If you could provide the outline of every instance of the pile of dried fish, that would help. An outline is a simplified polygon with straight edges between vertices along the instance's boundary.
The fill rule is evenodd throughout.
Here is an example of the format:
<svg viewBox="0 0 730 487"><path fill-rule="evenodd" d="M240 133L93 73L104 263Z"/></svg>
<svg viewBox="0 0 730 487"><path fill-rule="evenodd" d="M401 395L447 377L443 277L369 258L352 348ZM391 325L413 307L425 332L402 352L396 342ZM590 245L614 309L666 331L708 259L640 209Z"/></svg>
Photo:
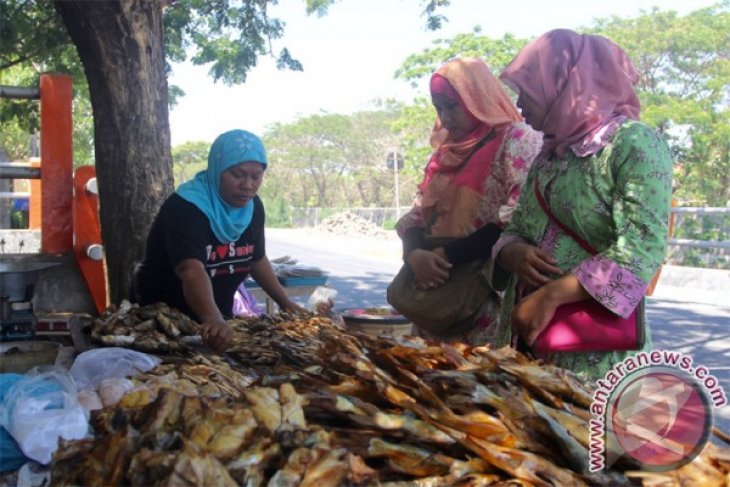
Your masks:
<svg viewBox="0 0 730 487"><path fill-rule="evenodd" d="M186 315L162 303L141 307L137 304L132 304L124 300L119 307L113 306L108 307L101 315L92 322L91 331L91 338L94 343L105 346L131 348L143 352L161 354L184 352L190 350L190 345L200 343L199 330L199 325Z"/></svg>
<svg viewBox="0 0 730 487"><path fill-rule="evenodd" d="M404 345L390 339L377 339L340 330L327 319L278 316L263 320L234 320L233 367L224 360L186 354L179 364L165 364L136 378L152 385L155 394L127 395L117 407L97 411L92 417L95 439L64 443L54 459L53 478L56 485L182 484L197 485L415 485L567 485L726 485L730 474L730 451L709 445L699 457L681 469L667 473L640 472L630 458L621 458L610 471L591 473L588 466L590 387L569 371L535 362L513 350L426 343L417 338Z"/></svg>
<svg viewBox="0 0 730 487"><path fill-rule="evenodd" d="M340 485L344 482L360 483L373 473L346 450L332 446L332 436L319 426L308 426L302 408L303 398L296 393L291 385L284 384L279 389L250 387L239 401L225 399L211 400L198 397L188 397L171 390L163 390L155 401L144 407L101 411L92 419L97 438L66 443L54 459L53 480L55 485L209 485L219 486L252 485L295 485L309 486Z"/></svg>
<svg viewBox="0 0 730 487"><path fill-rule="evenodd" d="M317 338L324 328L332 328L332 322L327 318L308 315L277 314L263 317L259 319L253 318L238 319L229 321L234 333L232 343L227 351L227 355L244 365L265 365L272 366L283 361L292 365L298 365L319 363L318 354L322 342Z"/></svg>

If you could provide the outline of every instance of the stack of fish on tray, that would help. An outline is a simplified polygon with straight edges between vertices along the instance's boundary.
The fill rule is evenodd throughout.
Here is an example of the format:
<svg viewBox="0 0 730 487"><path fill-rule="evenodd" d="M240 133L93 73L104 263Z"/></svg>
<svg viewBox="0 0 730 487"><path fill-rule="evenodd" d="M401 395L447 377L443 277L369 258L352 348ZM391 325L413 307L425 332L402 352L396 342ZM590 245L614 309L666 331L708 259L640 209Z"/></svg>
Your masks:
<svg viewBox="0 0 730 487"><path fill-rule="evenodd" d="M104 346L113 347L125 347L148 353L159 354L182 352L190 350L190 345L200 344L199 325L189 317L162 303L143 307L124 301L117 307L112 305L93 321L91 329L91 338L94 343Z"/></svg>
<svg viewBox="0 0 730 487"><path fill-rule="evenodd" d="M662 473L641 472L625 457L607 471L592 473L587 469L591 389L569 371L534 362L514 350L427 343L415 337L404 342L345 332L323 317L276 315L261 319L231 320L235 339L227 355L202 354L195 345L186 345L154 370L134 377L142 386L127 394L116 407L103 409L92 414L93 438L63 443L54 457L52 477L54 485L237 485L300 486L375 485L397 486L556 485L727 485L730 478L730 451L709 444L699 457L677 471ZM136 320L149 320L154 310L130 306L123 312L111 310L94 325L95 341L107 344L117 328L108 319L134 330ZM123 346L136 347L136 339ZM168 319L174 311L161 312Z"/></svg>
<svg viewBox="0 0 730 487"><path fill-rule="evenodd" d="M301 264L298 260L288 256L282 256L271 260L272 267L275 273L278 278L293 278L314 277L318 277L327 275L327 272L319 267Z"/></svg>

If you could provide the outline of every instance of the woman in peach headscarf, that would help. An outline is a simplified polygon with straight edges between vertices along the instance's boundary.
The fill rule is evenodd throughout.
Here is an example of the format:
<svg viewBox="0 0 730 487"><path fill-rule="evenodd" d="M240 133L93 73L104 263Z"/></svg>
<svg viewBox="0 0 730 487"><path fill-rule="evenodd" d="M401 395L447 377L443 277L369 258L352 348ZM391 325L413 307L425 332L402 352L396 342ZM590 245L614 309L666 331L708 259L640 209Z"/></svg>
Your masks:
<svg viewBox="0 0 730 487"><path fill-rule="evenodd" d="M512 101L484 62L474 58L457 58L446 63L433 74L430 83L431 98L437 115L431 136L431 145L435 149L426 167L414 206L397 224L396 229L403 242L404 261L414 273L414 286L424 289L439 287L448 279L450 269L478 259L486 260L503 227L509 220L531 163L541 147L542 136L523 122ZM499 312L499 297L492 292L475 324L469 329L432 338L463 341L480 345L490 342ZM426 244L426 237L442 237L453 240L448 244L431 249ZM418 323L414 323L417 333L429 337L425 330L418 330Z"/></svg>
<svg viewBox="0 0 730 487"><path fill-rule="evenodd" d="M502 235L493 252L496 267L492 283L506 291L498 344L507 344L519 337L531 347L553 317L558 306L594 299L612 313L627 318L640 305L649 283L663 261L667 246L672 172L672 158L666 143L657 131L639 122L640 103L633 88L639 77L631 61L617 45L603 37L561 29L548 32L524 47L500 77L519 94L517 104L529 125L544 133L544 145L531 170L513 220ZM617 351L593 352L552 353L545 357L558 364L594 378L601 377L615 364L623 360L628 352ZM542 208L541 198L551 214L550 218Z"/></svg>

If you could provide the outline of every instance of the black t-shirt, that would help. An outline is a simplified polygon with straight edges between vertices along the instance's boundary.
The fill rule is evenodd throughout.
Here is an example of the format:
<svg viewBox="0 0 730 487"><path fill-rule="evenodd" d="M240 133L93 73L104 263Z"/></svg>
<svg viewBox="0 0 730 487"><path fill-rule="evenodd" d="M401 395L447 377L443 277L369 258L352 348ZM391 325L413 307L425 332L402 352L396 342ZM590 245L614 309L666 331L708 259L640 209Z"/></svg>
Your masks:
<svg viewBox="0 0 730 487"><path fill-rule="evenodd" d="M202 261L211 280L216 304L225 317L231 317L235 290L249 273L251 264L265 255L264 225L265 221L264 207L259 197L254 198L254 208L252 220L240 238L235 242L220 242L211 229L207 216L193 204L174 193L163 204L151 228L146 244L146 255L135 274L133 297L137 297L142 305L164 302L198 320L198 316L188 306L183 294L182 283L174 272L175 266L186 259L193 258Z"/></svg>

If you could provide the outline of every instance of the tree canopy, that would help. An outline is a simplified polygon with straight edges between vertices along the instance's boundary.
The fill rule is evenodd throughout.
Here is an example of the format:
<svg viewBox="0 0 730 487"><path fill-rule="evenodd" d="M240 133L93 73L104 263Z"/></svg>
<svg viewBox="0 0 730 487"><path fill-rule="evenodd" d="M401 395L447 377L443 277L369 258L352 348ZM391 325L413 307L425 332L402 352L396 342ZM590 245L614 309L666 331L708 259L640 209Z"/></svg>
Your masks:
<svg viewBox="0 0 730 487"><path fill-rule="evenodd" d="M176 186L192 178L197 172L206 168L207 164L207 157L211 143L206 141L189 141L172 148L173 172L174 182Z"/></svg>

